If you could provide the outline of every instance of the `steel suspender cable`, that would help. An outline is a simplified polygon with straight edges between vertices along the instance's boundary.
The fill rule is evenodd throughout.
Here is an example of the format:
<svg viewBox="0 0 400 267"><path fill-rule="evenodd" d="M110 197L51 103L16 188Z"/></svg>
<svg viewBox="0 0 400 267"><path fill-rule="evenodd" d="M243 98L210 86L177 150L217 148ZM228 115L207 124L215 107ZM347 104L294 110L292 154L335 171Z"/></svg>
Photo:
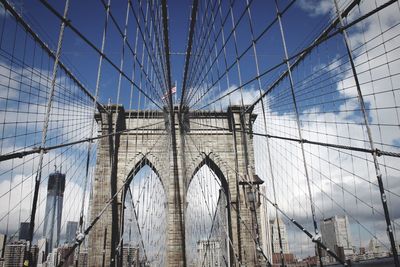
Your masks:
<svg viewBox="0 0 400 267"><path fill-rule="evenodd" d="M115 199L118 195L127 185L128 180L127 182L126 180L116 191L107 201L104 206L96 216L91 222L89 226L86 228L84 232L79 234L76 239L76 241L72 247L70 248L68 252L60 262L57 266L62 267L64 263L75 250L81 244L92 229L97 223L100 219L106 210L112 203L113 199ZM134 172L138 170L141 167L140 162L144 162L146 160L146 156L144 156L136 167L133 171ZM157 143L156 141L151 148L149 152L150 153Z"/></svg>
<svg viewBox="0 0 400 267"><path fill-rule="evenodd" d="M400 267L400 263L398 258L396 245L394 237L392 224L387 203L387 198L383 184L382 179L382 175L379 164L377 156L375 153L372 153L376 175L377 181L378 181L382 204L383 206L387 228L387 232L391 246L392 251L395 265L396 267ZM364 120L364 125L366 129L369 142L371 150L374 151L375 149L374 142L372 136L371 130L369 126L369 122L368 115L366 109L363 95L361 89L351 50L349 40L346 29L343 29L343 36L348 56L349 57L352 70L353 77L355 81L356 85L357 93L361 108ZM338 0L334 0L335 6L339 21L341 26L344 27L343 19L340 13L337 1Z"/></svg>
<svg viewBox="0 0 400 267"><path fill-rule="evenodd" d="M117 72L121 72L123 77L132 84L150 101L159 108L161 109L161 106L156 102L144 91L133 81L132 81L126 73L120 71L118 66L105 54L101 53L101 50L97 47L86 37L69 21L65 19L63 19L61 15L47 2L44 0L38 0L56 16L62 21L75 33L86 43L95 51L105 59Z"/></svg>
<svg viewBox="0 0 400 267"><path fill-rule="evenodd" d="M260 73L258 59L256 44L254 37L253 23L251 15L251 10L247 8L248 17L252 40L252 44L255 62L256 68L257 79L260 96L262 95L262 87L260 77L259 79ZM273 192L273 199L275 203L277 203L276 194L276 189L273 165L272 164L270 144L269 138L267 138L266 141L267 146L268 160L270 168L270 174L272 182ZM277 226L279 243L281 263L281 267L285 266L285 261L283 253L282 239L281 234L280 220L279 215L277 210L275 208L275 216L277 220ZM266 120L265 107L263 101L261 101L262 114L264 130L266 135L268 134L268 130ZM246 1L248 5L248 0L246 0ZM264 233L265 235L268 233ZM250 134L252 133L247 133Z"/></svg>
<svg viewBox="0 0 400 267"><path fill-rule="evenodd" d="M199 0L193 0L191 15L190 21L189 32L188 44L187 45L185 63L182 88L181 97L180 110L182 110L184 105L188 105L185 103L186 99L187 83L188 75L189 61L191 57L193 41L193 38L194 34L197 15L198 1Z"/></svg>
<svg viewBox="0 0 400 267"><path fill-rule="evenodd" d="M287 50L285 36L282 24L281 17L277 1L275 0L276 14L277 14L278 20L284 52L288 72L288 76L292 98L296 119L298 131L298 135L301 140L302 138L302 133L298 107L297 104L294 88L294 83L291 71L290 61L289 63L288 58L288 52ZM319 234L316 218L314 202L310 184L310 180L308 170L303 143L300 143L302 155L302 159L304 164L305 178L306 176L309 197L310 201L312 216L313 223L314 227L315 237L314 239L319 239L321 238ZM317 242L318 254L321 267L322 265L322 258L320 245Z"/></svg>
<svg viewBox="0 0 400 267"><path fill-rule="evenodd" d="M52 74L51 87L47 103L45 122L44 121L41 143L41 148L45 147L46 141L48 128L52 106L56 80L59 61L64 33L65 26L66 26L64 22L62 22L60 28L56 54ZM30 254L30 250L33 239L33 236L35 224L35 220L37 205L39 190L39 188L41 181L43 162L44 152L42 148L40 151L38 167L37 168L35 180L35 185L33 198L31 212L29 231L29 254ZM68 12L69 4L69 0L66 0L64 11L63 18L66 19ZM31 255L29 255L29 258L24 261L24 265L29 266L31 265Z"/></svg>

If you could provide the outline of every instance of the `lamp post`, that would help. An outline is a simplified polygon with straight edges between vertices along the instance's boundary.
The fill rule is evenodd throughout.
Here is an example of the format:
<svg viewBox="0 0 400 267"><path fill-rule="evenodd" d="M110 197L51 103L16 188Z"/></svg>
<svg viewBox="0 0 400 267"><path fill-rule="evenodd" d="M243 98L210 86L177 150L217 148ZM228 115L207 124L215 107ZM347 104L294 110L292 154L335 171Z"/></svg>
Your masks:
<svg viewBox="0 0 400 267"><path fill-rule="evenodd" d="M246 197L248 204L249 202L249 207L251 215L252 228L255 244L256 242L256 266L260 266L260 261L258 256L261 254L264 259L267 263L267 266L271 266L270 260L266 256L262 249L261 250L259 230L257 218L257 208L261 205L260 196L259 189L260 191L260 185L264 183L264 181L260 179L258 175L254 174L252 180L248 179L244 181L239 182L239 184L245 187Z"/></svg>

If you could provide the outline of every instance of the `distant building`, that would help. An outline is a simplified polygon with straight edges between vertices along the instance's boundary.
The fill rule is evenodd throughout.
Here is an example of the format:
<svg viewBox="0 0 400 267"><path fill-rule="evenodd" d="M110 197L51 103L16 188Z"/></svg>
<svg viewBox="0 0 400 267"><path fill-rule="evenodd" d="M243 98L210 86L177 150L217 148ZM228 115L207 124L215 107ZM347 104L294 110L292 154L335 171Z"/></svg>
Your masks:
<svg viewBox="0 0 400 267"><path fill-rule="evenodd" d="M30 266L37 266L37 262L38 258L39 249L37 245L32 245L31 248L31 261L32 265Z"/></svg>
<svg viewBox="0 0 400 267"><path fill-rule="evenodd" d="M38 255L37 260L38 266L42 266L41 264L45 263L47 259L47 242L46 238L43 238L38 240Z"/></svg>
<svg viewBox="0 0 400 267"><path fill-rule="evenodd" d="M73 221L69 221L67 222L66 233L66 242L69 243L74 243L75 241L76 235L78 228L78 222Z"/></svg>
<svg viewBox="0 0 400 267"><path fill-rule="evenodd" d="M22 222L20 223L19 236L19 240L24 240L28 241L29 239L29 235L30 223L28 222Z"/></svg>
<svg viewBox="0 0 400 267"><path fill-rule="evenodd" d="M385 257L389 255L389 253L383 249L381 245L378 241L377 239L373 238L369 241L367 252L368 258L380 258Z"/></svg>
<svg viewBox="0 0 400 267"><path fill-rule="evenodd" d="M4 267L19 267L23 266L24 262L24 259L26 255L27 243L24 241L16 241L18 242L11 243L6 245L5 249L4 258Z"/></svg>
<svg viewBox="0 0 400 267"><path fill-rule="evenodd" d="M130 267L134 267L139 266L139 249L140 248L127 245L124 245L123 249L123 253L122 258L123 256L122 265L123 266Z"/></svg>
<svg viewBox="0 0 400 267"><path fill-rule="evenodd" d="M197 252L198 265L196 266L213 266L218 267L222 266L221 257L221 253L220 242L217 240L201 240L197 242Z"/></svg>
<svg viewBox="0 0 400 267"><path fill-rule="evenodd" d="M265 199L264 198L260 198L260 208L261 240L261 246L264 253L267 258L271 261L272 257L272 250L271 229L268 211L267 208L267 203ZM260 188L261 193L266 194L266 189L265 185L261 185Z"/></svg>
<svg viewBox="0 0 400 267"><path fill-rule="evenodd" d="M56 267L57 265L58 255L57 257L58 250L59 249L55 248L47 255L46 264L45 266L48 267Z"/></svg>
<svg viewBox="0 0 400 267"><path fill-rule="evenodd" d="M336 215L336 216L322 220L321 219L320 226L322 238L322 242L344 260L348 258L354 254L350 232L350 225L347 216L340 216ZM327 262L331 262L334 260L325 253L324 255Z"/></svg>
<svg viewBox="0 0 400 267"><path fill-rule="evenodd" d="M285 265L290 264L292 264L297 263L297 259L295 258L294 254L290 253L286 254L283 254L283 257ZM272 261L275 266L281 266L281 254L279 253L273 253Z"/></svg>
<svg viewBox="0 0 400 267"><path fill-rule="evenodd" d="M61 226L61 221L63 205L63 198L65 186L65 175L57 171L49 175L46 204L44 226L43 234L47 239L47 249L49 252L53 250L52 249L57 247L59 243L60 232Z"/></svg>
<svg viewBox="0 0 400 267"><path fill-rule="evenodd" d="M307 267L308 266L320 266L319 257L317 256L308 256L308 257L302 260L301 263L305 263Z"/></svg>
<svg viewBox="0 0 400 267"><path fill-rule="evenodd" d="M287 230L286 231L286 226L283 221L283 220L276 218L272 221L270 221L271 228L272 246L272 252L275 253L280 253L280 244L278 226L278 221L279 223L280 234L281 240L283 253L286 254L290 254L288 239Z"/></svg>

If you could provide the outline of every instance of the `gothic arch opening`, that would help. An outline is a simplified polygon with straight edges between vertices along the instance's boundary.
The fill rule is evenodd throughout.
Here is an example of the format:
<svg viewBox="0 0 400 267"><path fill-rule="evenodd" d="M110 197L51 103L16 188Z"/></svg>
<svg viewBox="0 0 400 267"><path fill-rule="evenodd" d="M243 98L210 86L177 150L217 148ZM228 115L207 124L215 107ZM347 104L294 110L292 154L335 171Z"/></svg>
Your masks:
<svg viewBox="0 0 400 267"><path fill-rule="evenodd" d="M166 208L167 202L165 190L158 172L154 165L145 157L135 165L128 177L128 181L125 187L122 202L124 206L124 213L122 217L123 223L123 238L124 248L122 260L122 266L141 266L146 263L150 263L154 266L164 266L166 254L166 240L167 226L165 222L167 218Z"/></svg>
<svg viewBox="0 0 400 267"><path fill-rule="evenodd" d="M186 195L185 216L185 231L186 259L189 266L229 266L229 255L230 245L229 241L231 236L230 227L230 212L228 208L229 198L228 184L220 168L207 156L195 169L190 179Z"/></svg>

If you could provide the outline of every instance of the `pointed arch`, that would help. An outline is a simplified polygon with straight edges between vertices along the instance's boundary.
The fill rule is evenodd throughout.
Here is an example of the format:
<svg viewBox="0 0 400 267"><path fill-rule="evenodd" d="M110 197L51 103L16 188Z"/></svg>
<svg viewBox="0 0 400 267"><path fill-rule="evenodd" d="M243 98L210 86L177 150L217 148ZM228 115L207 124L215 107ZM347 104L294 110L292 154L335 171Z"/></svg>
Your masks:
<svg viewBox="0 0 400 267"><path fill-rule="evenodd" d="M229 240L233 240L232 224L231 209L231 197L229 189L229 183L221 169L210 156L213 153L207 154L203 152L203 158L197 166L193 171L191 175L187 184L186 193L187 194L191 183L196 175L202 167L206 166L216 175L219 180L221 184L222 191L224 192L226 199L227 220L228 228L228 236ZM234 249L231 242L228 243L229 255L234 255ZM233 265L233 257L229 257L229 261Z"/></svg>
<svg viewBox="0 0 400 267"><path fill-rule="evenodd" d="M230 196L228 182L225 176L222 171L216 163L211 159L209 155L205 154L203 159L197 166L193 171L191 176L190 176L187 188L189 188L190 184L192 181L194 177L201 168L205 165L211 169L221 182L221 186L228 200L229 198L230 200L229 194Z"/></svg>
<svg viewBox="0 0 400 267"><path fill-rule="evenodd" d="M122 196L122 203L125 203L126 193L133 179L136 175L143 167L147 165L157 176L159 179L164 190L164 192L166 192L164 183L163 182L159 173L154 164L150 161L146 155L143 155L143 156L135 165L129 173L126 179L127 179L124 186L124 190Z"/></svg>
<svg viewBox="0 0 400 267"><path fill-rule="evenodd" d="M167 194L165 185L158 169L153 162L157 159L151 153L143 154L141 152L142 157L138 160L129 173L124 181L123 191L121 195L121 214L119 219L121 227L121 238L126 232L126 226L133 227L128 225L130 220L125 218L131 218L130 222L134 224L133 228L136 229L136 240L134 236L135 243L143 252L144 260L148 257L154 257L155 252L148 248L151 248L151 244L154 240L152 238L159 238L162 242L166 242L166 238L167 228L156 231L152 228L161 229L151 224L147 224L153 227L146 227L145 226L143 219L148 220L149 216L158 219L163 218L159 221L163 226L167 216L166 210L168 209ZM142 178L145 184L149 182L150 186L140 187L139 190L146 190L147 193L156 188L156 194L157 198L147 197L147 201L144 193L138 195L134 198L134 190L135 186L139 186ZM153 204L160 204L157 210L165 210L156 216L155 216L147 209ZM165 258L166 249L160 254L161 248L156 251L158 255L163 255L157 259L163 262ZM140 206L140 210L145 211L147 215L143 216L138 215L139 210L138 206ZM149 231L152 232L150 240L144 238ZM142 176L141 171L145 168L145 173L150 174ZM153 159L153 161L149 159L149 157ZM135 179L136 175L139 179ZM161 188L160 190L159 184L161 184Z"/></svg>

